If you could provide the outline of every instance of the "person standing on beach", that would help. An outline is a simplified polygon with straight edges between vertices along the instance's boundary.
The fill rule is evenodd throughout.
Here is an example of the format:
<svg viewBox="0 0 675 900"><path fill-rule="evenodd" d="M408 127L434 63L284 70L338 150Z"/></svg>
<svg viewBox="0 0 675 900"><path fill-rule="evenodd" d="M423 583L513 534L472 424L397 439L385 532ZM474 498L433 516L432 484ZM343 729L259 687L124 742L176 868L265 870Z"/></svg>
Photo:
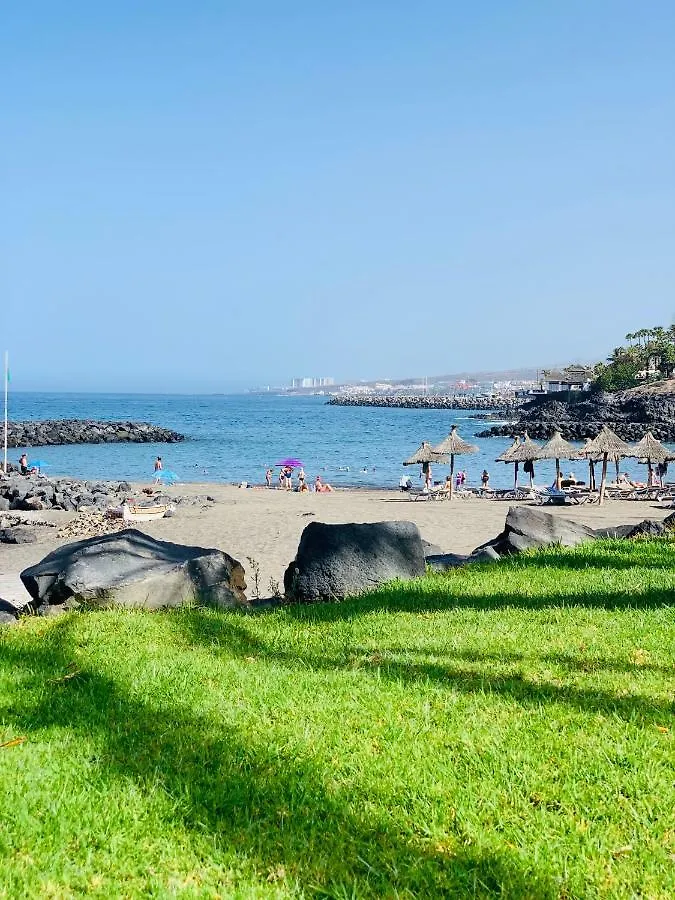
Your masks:
<svg viewBox="0 0 675 900"><path fill-rule="evenodd" d="M284 473L284 485L286 490L290 491L292 490L292 486L293 470L290 466L286 466L283 471Z"/></svg>
<svg viewBox="0 0 675 900"><path fill-rule="evenodd" d="M268 468L265 474L265 477L266 485L269 489L271 486L272 478L273 474L273 470L270 468Z"/></svg>
<svg viewBox="0 0 675 900"><path fill-rule="evenodd" d="M481 483L484 490L488 489L489 485L490 476L488 471L484 468L481 478Z"/></svg>
<svg viewBox="0 0 675 900"><path fill-rule="evenodd" d="M302 491L305 484L306 476L305 472L303 467L301 466L299 470L298 475L299 490Z"/></svg>

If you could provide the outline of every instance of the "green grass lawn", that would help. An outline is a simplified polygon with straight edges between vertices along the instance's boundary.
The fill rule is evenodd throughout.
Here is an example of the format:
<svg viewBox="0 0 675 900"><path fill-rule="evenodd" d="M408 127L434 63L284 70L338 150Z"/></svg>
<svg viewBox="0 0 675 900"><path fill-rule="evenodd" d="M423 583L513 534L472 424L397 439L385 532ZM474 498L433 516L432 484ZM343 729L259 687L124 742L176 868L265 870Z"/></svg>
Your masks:
<svg viewBox="0 0 675 900"><path fill-rule="evenodd" d="M675 895L675 606L675 543L602 542L567 552L554 550L389 587L348 603L284 608L259 615L192 610L158 613L108 611L36 620L0 632L0 862L0 897L480 897L671 897Z"/></svg>

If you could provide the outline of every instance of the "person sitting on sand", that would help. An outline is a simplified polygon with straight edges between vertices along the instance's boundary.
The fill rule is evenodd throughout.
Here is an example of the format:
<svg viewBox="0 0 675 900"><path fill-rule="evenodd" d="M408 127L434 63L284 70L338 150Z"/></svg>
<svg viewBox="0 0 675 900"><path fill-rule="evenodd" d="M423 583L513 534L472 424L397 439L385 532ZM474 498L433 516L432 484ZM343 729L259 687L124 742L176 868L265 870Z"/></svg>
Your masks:
<svg viewBox="0 0 675 900"><path fill-rule="evenodd" d="M400 479L399 483L399 487L401 491L408 492L412 489L412 484L413 486L412 479L407 475L403 475Z"/></svg>
<svg viewBox="0 0 675 900"><path fill-rule="evenodd" d="M297 490L299 493L309 492L309 487L304 479L303 481L299 483Z"/></svg>
<svg viewBox="0 0 675 900"><path fill-rule="evenodd" d="M317 474L315 481L315 492L321 493L328 492L332 492L334 490L330 484L322 482L321 477Z"/></svg>

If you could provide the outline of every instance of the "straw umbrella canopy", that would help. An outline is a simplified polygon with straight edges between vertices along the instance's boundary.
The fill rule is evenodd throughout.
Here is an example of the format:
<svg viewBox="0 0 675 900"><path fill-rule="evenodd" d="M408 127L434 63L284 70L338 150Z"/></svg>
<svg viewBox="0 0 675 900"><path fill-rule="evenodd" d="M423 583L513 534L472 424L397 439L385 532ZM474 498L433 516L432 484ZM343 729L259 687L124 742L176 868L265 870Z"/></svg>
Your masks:
<svg viewBox="0 0 675 900"><path fill-rule="evenodd" d="M551 438L538 452L537 459L555 459L556 467L556 486L559 490L561 477L560 468L560 459L573 459L577 457L577 450L568 442L563 438L560 431L556 430Z"/></svg>
<svg viewBox="0 0 675 900"><path fill-rule="evenodd" d="M595 463L602 460L602 454L587 453L587 449L592 442L592 438L587 438L584 447L577 451L575 459L583 460L586 459L589 465L589 490L595 490L596 486L595 477Z"/></svg>
<svg viewBox="0 0 675 900"><path fill-rule="evenodd" d="M419 448L403 463L404 466L413 465L421 465L427 481L431 479L431 463L447 463L448 459L446 455L435 452L430 443L424 440Z"/></svg>
<svg viewBox="0 0 675 900"><path fill-rule="evenodd" d="M521 442L517 437L513 444L495 461L500 461L514 464L514 489L518 489L518 476L519 464L521 463L534 461L537 457L537 453L540 449L539 445L532 441L526 431Z"/></svg>
<svg viewBox="0 0 675 900"><path fill-rule="evenodd" d="M462 439L457 432L457 427L453 425L450 433L440 444L433 448L435 453L443 455L450 455L450 495L449 499L452 501L453 491L454 457L458 455L478 453L478 447L470 444Z"/></svg>
<svg viewBox="0 0 675 900"><path fill-rule="evenodd" d="M648 468L648 483L651 487L652 481L652 464L666 462L673 455L653 435L651 431L647 431L643 438L635 447L633 453L639 460L646 459Z"/></svg>
<svg viewBox="0 0 675 900"><path fill-rule="evenodd" d="M601 430L595 439L591 440L582 451L584 455L592 457L601 456L603 464L601 482L599 503L604 503L608 461L610 457L617 460L623 457L630 457L635 456L635 451L604 424Z"/></svg>

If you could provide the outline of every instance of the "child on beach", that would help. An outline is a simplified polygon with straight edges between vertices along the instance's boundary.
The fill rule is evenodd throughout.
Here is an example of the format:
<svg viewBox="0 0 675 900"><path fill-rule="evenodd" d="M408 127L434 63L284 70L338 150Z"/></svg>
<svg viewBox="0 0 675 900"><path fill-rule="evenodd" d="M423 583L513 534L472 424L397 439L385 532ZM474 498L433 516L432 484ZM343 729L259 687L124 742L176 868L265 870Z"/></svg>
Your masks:
<svg viewBox="0 0 675 900"><path fill-rule="evenodd" d="M265 474L265 477L266 485L269 489L271 486L273 474L273 470L270 468L268 468Z"/></svg>

